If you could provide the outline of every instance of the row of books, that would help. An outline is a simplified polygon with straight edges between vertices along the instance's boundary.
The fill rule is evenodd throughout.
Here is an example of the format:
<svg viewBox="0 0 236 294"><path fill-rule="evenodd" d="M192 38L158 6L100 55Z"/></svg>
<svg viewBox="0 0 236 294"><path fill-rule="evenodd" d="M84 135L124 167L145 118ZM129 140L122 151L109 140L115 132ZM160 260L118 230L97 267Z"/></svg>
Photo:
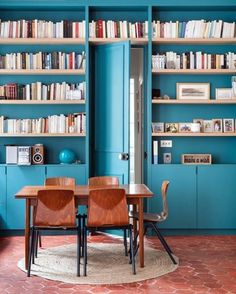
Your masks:
<svg viewBox="0 0 236 294"><path fill-rule="evenodd" d="M178 22L180 21L172 22L173 21L168 22L152 21L152 34L154 38L232 38L236 37L236 31L235 22L229 23L231 22L225 22L221 20L205 21L207 20L193 20L186 22Z"/></svg>
<svg viewBox="0 0 236 294"><path fill-rule="evenodd" d="M42 117L33 119L10 119L3 117L5 116L0 116L0 133L15 134L37 134L46 133L53 134L58 133L62 134L67 133L77 133L82 134L86 132L86 117L85 113L75 113L66 115L62 114L58 115L52 115L45 118Z"/></svg>
<svg viewBox="0 0 236 294"><path fill-rule="evenodd" d="M11 83L0 86L0 99L11 100L78 100L85 99L86 86L85 82L77 83L71 83L71 84L64 82L60 83L44 84L41 82L35 82L30 84L23 84Z"/></svg>
<svg viewBox="0 0 236 294"><path fill-rule="evenodd" d="M196 52L192 52L192 51L180 54L171 51L161 54L152 55L152 68L155 69L236 69L236 54L231 52L223 54L212 54L204 53L200 51Z"/></svg>
<svg viewBox="0 0 236 294"><path fill-rule="evenodd" d="M81 21L76 21L62 20L58 22L54 22L50 21L34 19L35 20L28 20L23 19L15 21L0 21L0 38L85 38L85 20Z"/></svg>
<svg viewBox="0 0 236 294"><path fill-rule="evenodd" d="M133 23L126 21L114 21L110 20L106 21L101 19L99 20L90 22L89 25L89 37L93 38L97 37L98 38L140 38L145 37L143 38L148 38L148 21L143 22L137 22Z"/></svg>
<svg viewBox="0 0 236 294"><path fill-rule="evenodd" d="M59 52L44 52L30 53L22 52L20 53L11 53L4 55L0 55L0 69L50 69L85 69L85 52L80 53L74 52L69 53Z"/></svg>

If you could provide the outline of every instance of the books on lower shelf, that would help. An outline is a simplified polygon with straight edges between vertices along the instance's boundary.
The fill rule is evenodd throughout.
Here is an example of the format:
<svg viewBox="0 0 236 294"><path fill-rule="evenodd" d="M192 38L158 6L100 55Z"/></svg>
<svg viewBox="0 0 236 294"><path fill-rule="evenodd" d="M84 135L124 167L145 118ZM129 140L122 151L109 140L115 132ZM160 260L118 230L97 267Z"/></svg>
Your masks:
<svg viewBox="0 0 236 294"><path fill-rule="evenodd" d="M71 133L85 134L86 130L86 113L74 113L66 115L65 114L55 115L51 115L46 118L43 117L31 119L13 119L5 118L4 116L0 116L0 133L4 134L41 134L45 133L52 134L56 134L60 133L61 134Z"/></svg>
<svg viewBox="0 0 236 294"><path fill-rule="evenodd" d="M86 86L86 82L76 83L68 83L64 82L60 83L44 84L41 82L37 82L29 84L23 84L11 83L4 85L0 86L0 99L7 100L66 100L84 100L85 98Z"/></svg>
<svg viewBox="0 0 236 294"><path fill-rule="evenodd" d="M210 54L199 51L197 52L192 52L192 51L180 54L170 51L163 54L157 53L156 55L152 55L152 68L155 69L236 69L236 53L229 52L224 54Z"/></svg>
<svg viewBox="0 0 236 294"><path fill-rule="evenodd" d="M4 55L0 55L0 69L8 69L12 70L19 69L49 69L47 70L54 69L85 69L85 52L83 51L82 53L72 52L68 53L60 52L47 52L27 53L25 52L11 53Z"/></svg>
<svg viewBox="0 0 236 294"><path fill-rule="evenodd" d="M152 160L153 164L158 164L158 142L157 140L153 140L153 158Z"/></svg>
<svg viewBox="0 0 236 294"><path fill-rule="evenodd" d="M172 22L173 21L167 22L162 22L158 20L152 22L152 34L153 38L235 38L236 36L235 26L235 22L227 22L220 20L207 21L202 19L203 20L192 20L185 22L178 21Z"/></svg>
<svg viewBox="0 0 236 294"><path fill-rule="evenodd" d="M0 21L0 38L85 38L85 20L81 21L77 21L63 20L56 22L35 19L31 20L19 19L21 20L16 20Z"/></svg>
<svg viewBox="0 0 236 294"><path fill-rule="evenodd" d="M148 21L142 22L138 22L132 23L125 20L123 21L115 21L109 20L107 21L100 19L96 21L92 20L89 24L89 37L92 38L148 38Z"/></svg>

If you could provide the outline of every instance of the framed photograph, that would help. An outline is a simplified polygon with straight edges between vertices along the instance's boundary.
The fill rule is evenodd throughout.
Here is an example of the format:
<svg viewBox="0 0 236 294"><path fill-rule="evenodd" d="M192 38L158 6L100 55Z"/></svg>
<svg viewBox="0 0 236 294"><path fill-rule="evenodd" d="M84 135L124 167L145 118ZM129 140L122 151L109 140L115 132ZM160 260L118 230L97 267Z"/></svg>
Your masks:
<svg viewBox="0 0 236 294"><path fill-rule="evenodd" d="M166 164L170 164L171 162L171 153L163 153L163 163Z"/></svg>
<svg viewBox="0 0 236 294"><path fill-rule="evenodd" d="M176 133L178 132L178 123L165 123L165 132Z"/></svg>
<svg viewBox="0 0 236 294"><path fill-rule="evenodd" d="M206 100L210 99L210 84L208 83L177 83L176 86L176 91L177 99L186 100Z"/></svg>
<svg viewBox="0 0 236 294"><path fill-rule="evenodd" d="M207 132L205 133L209 132L213 132L213 124L212 120L203 120L203 132Z"/></svg>
<svg viewBox="0 0 236 294"><path fill-rule="evenodd" d="M228 132L232 133L232 131L233 133L235 129L234 124L234 119L223 119L223 131L227 133Z"/></svg>
<svg viewBox="0 0 236 294"><path fill-rule="evenodd" d="M160 122L156 122L158 123L152 123L152 132L155 133L160 133L164 132L164 123Z"/></svg>
<svg viewBox="0 0 236 294"><path fill-rule="evenodd" d="M213 132L222 132L223 130L222 123L222 119L214 119L212 120L213 126Z"/></svg>
<svg viewBox="0 0 236 294"><path fill-rule="evenodd" d="M182 158L181 160L182 164L210 164L212 163L212 159L211 154L182 154Z"/></svg>
<svg viewBox="0 0 236 294"><path fill-rule="evenodd" d="M233 95L232 94L232 88L216 88L215 96L216 100L227 100L232 99Z"/></svg>
<svg viewBox="0 0 236 294"><path fill-rule="evenodd" d="M179 123L179 132L182 132L180 133L185 132L186 133L187 131L187 133L192 131L192 124L190 123Z"/></svg>
<svg viewBox="0 0 236 294"><path fill-rule="evenodd" d="M203 132L204 128L203 125L203 121L204 123L203 119L193 119L193 123L198 123L200 126L200 132Z"/></svg>

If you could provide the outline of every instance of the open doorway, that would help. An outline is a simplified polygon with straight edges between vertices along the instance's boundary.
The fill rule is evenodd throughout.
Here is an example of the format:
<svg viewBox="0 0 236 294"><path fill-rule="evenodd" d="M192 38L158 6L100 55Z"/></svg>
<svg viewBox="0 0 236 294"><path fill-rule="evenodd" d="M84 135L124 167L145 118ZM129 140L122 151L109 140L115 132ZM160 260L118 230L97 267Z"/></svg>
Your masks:
<svg viewBox="0 0 236 294"><path fill-rule="evenodd" d="M143 48L132 48L131 51L130 77L130 148L129 152L130 156L130 183L143 183L143 120Z"/></svg>

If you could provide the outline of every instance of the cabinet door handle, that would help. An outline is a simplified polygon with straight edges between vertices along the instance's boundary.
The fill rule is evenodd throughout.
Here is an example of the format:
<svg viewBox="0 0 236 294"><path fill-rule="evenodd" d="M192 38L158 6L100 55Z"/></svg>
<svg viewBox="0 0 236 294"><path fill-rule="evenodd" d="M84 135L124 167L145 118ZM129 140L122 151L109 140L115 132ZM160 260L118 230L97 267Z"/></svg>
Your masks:
<svg viewBox="0 0 236 294"><path fill-rule="evenodd" d="M121 160L128 161L129 159L129 154L127 153L120 153L119 156L120 161Z"/></svg>

